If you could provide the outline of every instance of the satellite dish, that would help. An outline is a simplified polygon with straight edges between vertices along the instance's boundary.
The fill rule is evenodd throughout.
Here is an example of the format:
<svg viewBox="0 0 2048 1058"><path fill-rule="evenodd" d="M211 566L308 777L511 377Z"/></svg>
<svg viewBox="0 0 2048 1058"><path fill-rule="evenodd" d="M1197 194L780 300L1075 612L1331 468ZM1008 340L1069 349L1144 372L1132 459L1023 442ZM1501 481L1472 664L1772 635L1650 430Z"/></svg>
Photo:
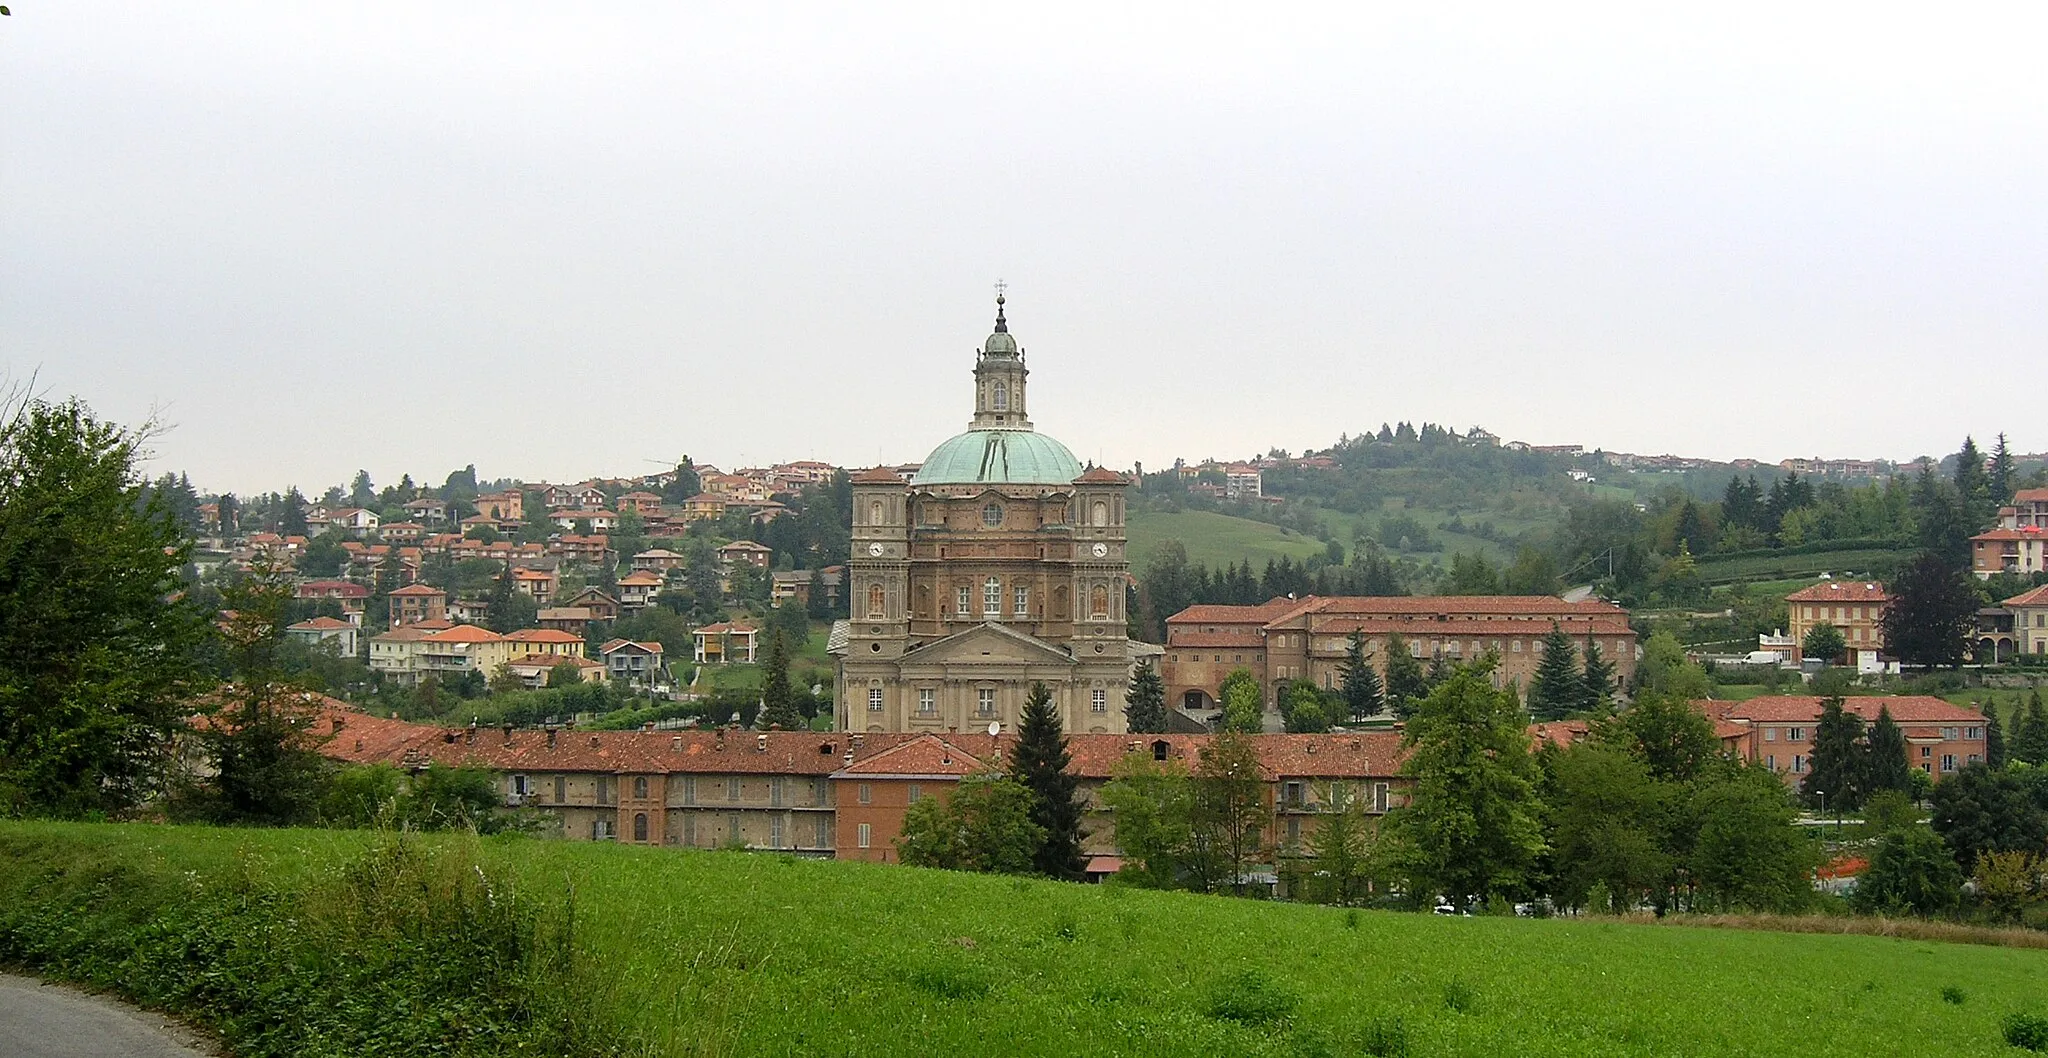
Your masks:
<svg viewBox="0 0 2048 1058"><path fill-rule="evenodd" d="M1001 726L1000 721L990 721L987 732L991 737L1000 735Z"/></svg>

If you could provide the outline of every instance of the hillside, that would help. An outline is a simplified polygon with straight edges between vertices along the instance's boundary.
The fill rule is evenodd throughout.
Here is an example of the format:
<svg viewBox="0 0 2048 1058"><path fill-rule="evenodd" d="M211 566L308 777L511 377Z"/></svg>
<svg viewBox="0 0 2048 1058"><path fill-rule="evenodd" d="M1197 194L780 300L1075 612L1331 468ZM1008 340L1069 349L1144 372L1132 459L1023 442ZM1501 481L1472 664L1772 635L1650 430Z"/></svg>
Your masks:
<svg viewBox="0 0 2048 1058"><path fill-rule="evenodd" d="M495 877L494 906L510 893L558 908L573 885L576 995L599 1039L632 1041L631 1051L650 1054L1237 1055L1901 1055L1926 1053L1930 1039L1949 1055L2007 1055L1998 1024L2008 1012L2048 1010L2048 952L1850 936L1754 933L1564 920L1462 919L1344 910L777 857L539 841L423 839L454 865L448 876ZM335 869L382 839L359 833L0 823L0 959L60 951L73 972L128 991L159 989L165 963L80 957L80 947L126 928L145 938L176 929L186 908L258 891L318 889L367 872ZM150 891L182 896L157 926L105 907Z"/></svg>

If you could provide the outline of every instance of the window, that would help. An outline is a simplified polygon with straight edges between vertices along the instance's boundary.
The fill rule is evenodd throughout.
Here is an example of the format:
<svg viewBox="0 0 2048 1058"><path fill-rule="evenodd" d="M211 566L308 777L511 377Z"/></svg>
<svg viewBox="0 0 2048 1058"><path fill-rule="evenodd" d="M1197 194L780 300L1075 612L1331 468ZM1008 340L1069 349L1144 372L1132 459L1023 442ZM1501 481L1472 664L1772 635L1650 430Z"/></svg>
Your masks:
<svg viewBox="0 0 2048 1058"><path fill-rule="evenodd" d="M912 783L907 786L907 804L915 804L921 799L922 793L920 784Z"/></svg>
<svg viewBox="0 0 2048 1058"><path fill-rule="evenodd" d="M1170 743L1162 739L1152 742L1152 756L1155 761L1167 761L1170 750Z"/></svg>
<svg viewBox="0 0 2048 1058"><path fill-rule="evenodd" d="M1967 738L1971 740L1978 740L1984 737L1983 727L1972 726L1967 729Z"/></svg>
<svg viewBox="0 0 2048 1058"><path fill-rule="evenodd" d="M820 814L813 818L815 826L814 847L830 847L832 843L831 838L831 816L827 814Z"/></svg>
<svg viewBox="0 0 2048 1058"><path fill-rule="evenodd" d="M1373 784L1373 811L1377 813L1385 813L1388 809L1389 784L1383 782Z"/></svg>
<svg viewBox="0 0 2048 1058"><path fill-rule="evenodd" d="M1925 746L1921 746L1921 756L1925 759L1931 757L1931 747Z"/></svg>
<svg viewBox="0 0 2048 1058"><path fill-rule="evenodd" d="M868 694L868 712L882 712L883 706L883 690L879 687L870 687Z"/></svg>
<svg viewBox="0 0 2048 1058"><path fill-rule="evenodd" d="M1020 585L1013 590L1013 611L1015 616L1020 618L1028 616L1029 610L1029 587Z"/></svg>
<svg viewBox="0 0 2048 1058"><path fill-rule="evenodd" d="M1109 594L1106 586L1098 585L1091 590L1090 601L1090 609L1091 617L1098 620L1107 619L1109 611Z"/></svg>
<svg viewBox="0 0 2048 1058"><path fill-rule="evenodd" d="M770 817L770 846L777 848L782 848L785 842L784 827L784 817L778 814Z"/></svg>
<svg viewBox="0 0 2048 1058"><path fill-rule="evenodd" d="M869 587L867 595L868 617L873 618L879 618L885 615L885 592L883 586L876 584Z"/></svg>
<svg viewBox="0 0 2048 1058"><path fill-rule="evenodd" d="M648 816L644 813L635 813L633 820L633 841L644 844L648 839Z"/></svg>
<svg viewBox="0 0 2048 1058"><path fill-rule="evenodd" d="M1956 771L1956 758L1954 754L1943 754L1940 759L1941 772L1946 773L1952 773Z"/></svg>
<svg viewBox="0 0 2048 1058"><path fill-rule="evenodd" d="M1953 741L1957 739L1957 733L1958 729L1954 727L1943 727L1941 730L1941 738L1945 741Z"/></svg>
<svg viewBox="0 0 2048 1058"><path fill-rule="evenodd" d="M643 776L636 776L633 781L633 796L637 799L644 799L648 797L649 787L647 778Z"/></svg>
<svg viewBox="0 0 2048 1058"><path fill-rule="evenodd" d="M600 805L616 805L616 789L613 778L607 776L599 776L597 780L597 800Z"/></svg>
<svg viewBox="0 0 2048 1058"><path fill-rule="evenodd" d="M977 692L977 715L983 717L991 717L995 715L996 709L996 691L992 688L980 688Z"/></svg>
<svg viewBox="0 0 2048 1058"><path fill-rule="evenodd" d="M1006 384L1000 380L994 383L992 409L998 411L1006 411L1008 407L1008 389Z"/></svg>
<svg viewBox="0 0 2048 1058"><path fill-rule="evenodd" d="M1775 756L1774 754L1766 754L1765 761L1768 768L1774 771L1777 770Z"/></svg>
<svg viewBox="0 0 2048 1058"><path fill-rule="evenodd" d="M554 801L559 804L566 802L566 777L558 775L554 779Z"/></svg>
<svg viewBox="0 0 2048 1058"><path fill-rule="evenodd" d="M1107 692L1103 689L1096 689L1091 692L1091 713L1103 714L1107 712Z"/></svg>
<svg viewBox="0 0 2048 1058"><path fill-rule="evenodd" d="M868 522L871 524L880 524L884 521L883 508L883 504L879 501L873 501L870 505Z"/></svg>
<svg viewBox="0 0 2048 1058"><path fill-rule="evenodd" d="M696 784L696 777L694 775L683 778L683 802L687 805L693 805L697 803Z"/></svg>
<svg viewBox="0 0 2048 1058"><path fill-rule="evenodd" d="M1297 817L1291 817L1287 820L1286 833L1286 839L1289 844L1298 844L1301 838L1301 819Z"/></svg>
<svg viewBox="0 0 2048 1058"><path fill-rule="evenodd" d="M770 779L771 789L771 795L770 802L772 807L779 807L783 806L786 779L782 776L776 776Z"/></svg>
<svg viewBox="0 0 2048 1058"><path fill-rule="evenodd" d="M1105 526L1109 524L1106 503L1098 499L1091 506L1091 525L1100 526Z"/></svg>
<svg viewBox="0 0 2048 1058"><path fill-rule="evenodd" d="M992 502L984 507L982 513L983 522L986 527L999 527L1003 521L1003 509L1000 504Z"/></svg>
<svg viewBox="0 0 2048 1058"><path fill-rule="evenodd" d="M683 817L683 828L682 845L687 846L695 846L697 842L696 821L695 815L685 813Z"/></svg>
<svg viewBox="0 0 2048 1058"><path fill-rule="evenodd" d="M512 791L516 796L525 797L528 792L528 780L526 775L514 775L511 777Z"/></svg>
<svg viewBox="0 0 2048 1058"><path fill-rule="evenodd" d="M936 715L936 693L934 688L920 688L917 693L917 713L922 716L931 716Z"/></svg>
<svg viewBox="0 0 2048 1058"><path fill-rule="evenodd" d="M738 802L741 798L741 779L737 776L732 776L727 779L727 801L732 802Z"/></svg>
<svg viewBox="0 0 2048 1058"><path fill-rule="evenodd" d="M1793 727L1788 729L1786 741L1791 742L1795 742L1804 741L1805 735L1804 729L1799 727Z"/></svg>
<svg viewBox="0 0 2048 1058"><path fill-rule="evenodd" d="M1776 741L1777 736L1777 732L1775 728L1766 727L1764 730L1764 740L1768 742Z"/></svg>
<svg viewBox="0 0 2048 1058"><path fill-rule="evenodd" d="M957 588L957 604L956 609L959 616L966 617L970 612L970 589L963 585Z"/></svg>
<svg viewBox="0 0 2048 1058"><path fill-rule="evenodd" d="M1792 759L1792 772L1796 774L1804 773L1805 769L1805 757L1802 755L1794 755Z"/></svg>
<svg viewBox="0 0 2048 1058"><path fill-rule="evenodd" d="M983 601L983 611L985 616L1000 617L1002 604L1002 586L999 578L991 577L984 582Z"/></svg>
<svg viewBox="0 0 2048 1058"><path fill-rule="evenodd" d="M871 840L871 824L863 822L857 825L857 847L863 849L869 848Z"/></svg>
<svg viewBox="0 0 2048 1058"><path fill-rule="evenodd" d="M1286 806L1299 807L1303 802L1303 784L1299 781L1289 781L1283 784L1283 801Z"/></svg>
<svg viewBox="0 0 2048 1058"><path fill-rule="evenodd" d="M741 815L735 812L727 814L727 839L729 843L736 843L740 841L741 835Z"/></svg>
<svg viewBox="0 0 2048 1058"><path fill-rule="evenodd" d="M610 820L593 820L592 825L592 839L600 841L615 839L615 823Z"/></svg>
<svg viewBox="0 0 2048 1058"><path fill-rule="evenodd" d="M871 804L871 785L867 783L859 783L857 789L857 799L859 804Z"/></svg>

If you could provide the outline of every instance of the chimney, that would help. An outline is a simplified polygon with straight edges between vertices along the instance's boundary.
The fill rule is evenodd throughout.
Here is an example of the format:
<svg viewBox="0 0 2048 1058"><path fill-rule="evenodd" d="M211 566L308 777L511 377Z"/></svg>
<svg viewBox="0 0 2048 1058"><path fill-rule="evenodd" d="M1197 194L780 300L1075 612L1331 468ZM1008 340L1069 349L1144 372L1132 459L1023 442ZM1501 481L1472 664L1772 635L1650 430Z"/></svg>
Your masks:
<svg viewBox="0 0 2048 1058"><path fill-rule="evenodd" d="M726 736L724 728L720 728L715 731L714 751L721 752L726 748Z"/></svg>
<svg viewBox="0 0 2048 1058"><path fill-rule="evenodd" d="M843 762L845 766L850 766L854 761L855 755L850 749L843 755Z"/></svg>
<svg viewBox="0 0 2048 1058"><path fill-rule="evenodd" d="M336 734L340 733L345 728L345 720L339 716L332 718L332 732Z"/></svg>
<svg viewBox="0 0 2048 1058"><path fill-rule="evenodd" d="M643 723L641 731L650 733L655 730L655 725L653 721Z"/></svg>
<svg viewBox="0 0 2048 1058"><path fill-rule="evenodd" d="M589 737L588 743L591 748L598 748L600 745L600 741L598 736L594 734Z"/></svg>
<svg viewBox="0 0 2048 1058"><path fill-rule="evenodd" d="M671 745L672 751L679 752L683 751L683 740L681 736L673 736L671 740Z"/></svg>
<svg viewBox="0 0 2048 1058"><path fill-rule="evenodd" d="M513 737L514 725L508 723L501 726L505 742L510 745Z"/></svg>
<svg viewBox="0 0 2048 1058"><path fill-rule="evenodd" d="M757 735L757 752L766 752L768 744L768 738L767 734L763 733Z"/></svg>

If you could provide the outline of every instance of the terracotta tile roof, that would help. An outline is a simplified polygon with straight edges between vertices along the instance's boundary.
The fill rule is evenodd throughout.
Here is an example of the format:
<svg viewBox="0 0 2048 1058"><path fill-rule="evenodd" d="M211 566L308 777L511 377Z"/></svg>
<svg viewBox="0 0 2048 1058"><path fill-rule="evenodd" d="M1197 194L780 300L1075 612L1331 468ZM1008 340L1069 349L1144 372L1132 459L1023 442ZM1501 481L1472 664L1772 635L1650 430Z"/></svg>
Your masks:
<svg viewBox="0 0 2048 1058"><path fill-rule="evenodd" d="M418 583L390 591L389 596L444 596L445 592L440 589L424 584L416 584Z"/></svg>
<svg viewBox="0 0 2048 1058"><path fill-rule="evenodd" d="M1554 596L1394 596L1390 597L1335 597L1314 599L1312 613L1335 615L1391 615L1436 614L1487 616L1511 615L1560 616L1626 616L1626 611L1619 606L1597 599L1568 602Z"/></svg>
<svg viewBox="0 0 2048 1058"><path fill-rule="evenodd" d="M1569 748L1575 743L1587 737L1590 727L1586 720L1565 720L1535 723L1528 726L1527 731L1532 740L1538 743L1549 742L1561 748Z"/></svg>
<svg viewBox="0 0 2048 1058"><path fill-rule="evenodd" d="M1186 648L1261 648L1265 641L1257 629L1246 628L1210 632L1188 629L1169 628L1167 647Z"/></svg>
<svg viewBox="0 0 2048 1058"><path fill-rule="evenodd" d="M889 467L875 467L855 473L850 480L852 484L902 484L904 479Z"/></svg>
<svg viewBox="0 0 2048 1058"><path fill-rule="evenodd" d="M1075 480L1080 483L1089 484L1126 484L1126 479L1121 474L1100 466L1087 470Z"/></svg>
<svg viewBox="0 0 2048 1058"><path fill-rule="evenodd" d="M481 643L502 641L504 637L490 630L473 625L465 624L430 633L426 638L431 641L439 643Z"/></svg>
<svg viewBox="0 0 2048 1058"><path fill-rule="evenodd" d="M428 622L421 622L397 627L371 637L373 642L417 642L437 633L438 629L421 627Z"/></svg>
<svg viewBox="0 0 2048 1058"><path fill-rule="evenodd" d="M345 629L355 627L344 621L325 616L318 616L289 626L289 630L321 631Z"/></svg>
<svg viewBox="0 0 2048 1058"><path fill-rule="evenodd" d="M2048 488L2021 489L2015 493L2013 499L2015 503L2048 503Z"/></svg>
<svg viewBox="0 0 2048 1058"><path fill-rule="evenodd" d="M1313 628L1318 633L1349 635L1353 630L1368 635L1398 632L1407 638L1438 637L1454 639L1490 636L1529 637L1547 634L1552 624L1576 638L1589 634L1602 637L1623 636L1633 638L1634 632L1624 617L1587 617L1564 615L1551 620L1455 618L1447 621L1418 616L1409 618L1335 618L1316 622Z"/></svg>
<svg viewBox="0 0 2048 1058"><path fill-rule="evenodd" d="M1254 606L1203 604L1193 605L1168 618L1168 623L1261 623L1298 608L1300 600L1277 597L1267 602Z"/></svg>
<svg viewBox="0 0 2048 1058"><path fill-rule="evenodd" d="M1865 603L1870 602L1887 602L1888 597L1882 584L1862 581L1826 581L1792 593L1785 598L1789 602Z"/></svg>
<svg viewBox="0 0 2048 1058"><path fill-rule="evenodd" d="M919 735L906 742L854 762L835 773L835 777L871 777L897 775L939 778L956 778L991 770L991 765L956 745L949 739L933 735Z"/></svg>
<svg viewBox="0 0 2048 1058"><path fill-rule="evenodd" d="M1843 699L1844 710L1862 717L1866 722L1875 721L1881 710L1888 709L1895 721L1902 724L1916 723L1981 724L1984 719L1980 713L1933 696L1854 696ZM1740 702L1695 702L1710 716L1732 721L1771 722L1817 721L1821 715L1823 698L1816 696L1763 696Z"/></svg>
<svg viewBox="0 0 2048 1058"><path fill-rule="evenodd" d="M657 642L634 641L620 638L606 641L600 648L601 653L608 655L620 650L631 648L636 648L649 654L660 654L664 652L664 646Z"/></svg>
<svg viewBox="0 0 2048 1058"><path fill-rule="evenodd" d="M336 580L318 580L305 582L297 586L296 593L299 598L306 598L321 594L330 594L345 598L366 598L371 592L367 586L348 581Z"/></svg>
<svg viewBox="0 0 2048 1058"><path fill-rule="evenodd" d="M538 610L536 616L536 620L553 620L568 621L581 620L585 621L590 620L592 616L589 607L567 607L545 608Z"/></svg>
<svg viewBox="0 0 2048 1058"><path fill-rule="evenodd" d="M2026 592L2003 601L2003 606L2021 607L2048 606L2048 585L2041 585Z"/></svg>
<svg viewBox="0 0 2048 1058"><path fill-rule="evenodd" d="M2048 528L2033 526L2026 526L2017 528L1998 528L1970 537L1974 541L2040 540L2048 536Z"/></svg>
<svg viewBox="0 0 2048 1058"><path fill-rule="evenodd" d="M658 585L664 582L661 575L651 571L639 570L618 579L617 583L622 586L629 585L639 586L646 585Z"/></svg>
<svg viewBox="0 0 2048 1058"><path fill-rule="evenodd" d="M600 669L604 667L601 663L590 659L560 654L527 654L510 660L507 664L515 666L527 666L545 668L567 663L585 669Z"/></svg>
<svg viewBox="0 0 2048 1058"><path fill-rule="evenodd" d="M750 540L742 540L729 543L718 548L719 552L732 551L761 552L772 552L772 548Z"/></svg>
<svg viewBox="0 0 2048 1058"><path fill-rule="evenodd" d="M698 634L727 634L744 635L757 633L759 629L743 623L734 622L730 623L719 623L702 626L695 630Z"/></svg>
<svg viewBox="0 0 2048 1058"><path fill-rule="evenodd" d="M561 630L536 628L524 628L505 634L503 638L510 641L527 642L577 643L582 642L582 637Z"/></svg>

